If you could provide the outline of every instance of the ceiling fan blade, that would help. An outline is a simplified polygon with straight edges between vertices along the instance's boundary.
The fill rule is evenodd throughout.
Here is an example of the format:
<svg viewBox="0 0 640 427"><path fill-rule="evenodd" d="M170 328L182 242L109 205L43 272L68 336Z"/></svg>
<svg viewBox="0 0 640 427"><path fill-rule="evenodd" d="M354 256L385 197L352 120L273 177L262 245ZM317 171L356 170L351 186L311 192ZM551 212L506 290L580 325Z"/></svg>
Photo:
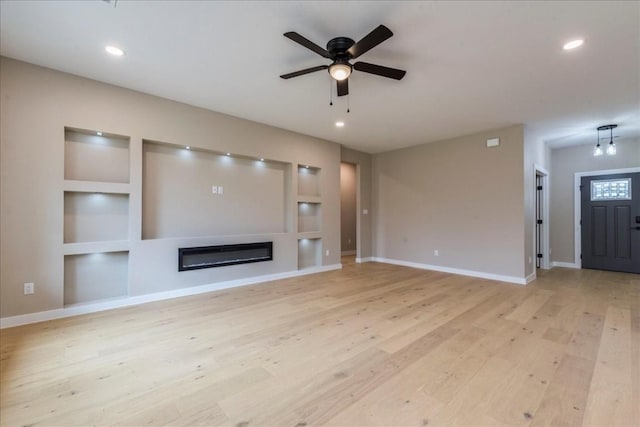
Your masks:
<svg viewBox="0 0 640 427"><path fill-rule="evenodd" d="M347 51L352 58L356 58L378 45L392 36L394 36L390 29L383 25L380 25L363 38L350 47Z"/></svg>
<svg viewBox="0 0 640 427"><path fill-rule="evenodd" d="M398 69L386 67L374 64L363 62L357 62L353 64L353 68L356 70L398 80L400 80L406 75L406 71Z"/></svg>
<svg viewBox="0 0 640 427"><path fill-rule="evenodd" d="M283 34L284 36L294 41L307 48L324 57L331 59L331 56L329 52L321 47L295 32L288 32Z"/></svg>
<svg viewBox="0 0 640 427"><path fill-rule="evenodd" d="M313 67L306 69L305 69L290 73L279 76L284 79L287 79L299 76L317 71L322 70L329 68L327 65L323 65L319 66Z"/></svg>
<svg viewBox="0 0 640 427"><path fill-rule="evenodd" d="M337 81L337 95L339 96L343 96L348 95L349 92L348 87L348 78L346 79Z"/></svg>

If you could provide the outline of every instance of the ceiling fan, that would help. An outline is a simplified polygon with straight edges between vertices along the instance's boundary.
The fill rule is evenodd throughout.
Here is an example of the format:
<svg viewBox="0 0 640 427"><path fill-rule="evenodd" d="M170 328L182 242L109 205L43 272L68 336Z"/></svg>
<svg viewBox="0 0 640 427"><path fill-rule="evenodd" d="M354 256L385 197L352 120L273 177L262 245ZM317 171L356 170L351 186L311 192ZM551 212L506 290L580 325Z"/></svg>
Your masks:
<svg viewBox="0 0 640 427"><path fill-rule="evenodd" d="M406 71L364 62L356 62L352 65L349 61L358 57L390 38L393 34L386 26L380 25L356 43L352 39L345 37L337 37L330 40L327 44L328 48L324 49L299 34L295 32L288 32L283 35L318 54L333 61L331 64L316 66L279 76L284 79L288 79L317 71L328 69L329 74L337 81L337 92L338 96L348 95L348 78L353 70L360 71L385 77L400 80L405 76Z"/></svg>

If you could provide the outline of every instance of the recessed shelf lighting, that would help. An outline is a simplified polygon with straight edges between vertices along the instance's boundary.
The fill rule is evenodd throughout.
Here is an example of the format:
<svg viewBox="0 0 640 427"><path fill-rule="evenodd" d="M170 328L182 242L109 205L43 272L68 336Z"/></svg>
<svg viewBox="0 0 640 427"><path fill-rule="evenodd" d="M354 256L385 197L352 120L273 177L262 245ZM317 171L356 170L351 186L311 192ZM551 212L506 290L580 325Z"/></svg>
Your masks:
<svg viewBox="0 0 640 427"><path fill-rule="evenodd" d="M342 121L337 121L335 124L336 127L344 127L345 125L346 124Z"/></svg>
<svg viewBox="0 0 640 427"><path fill-rule="evenodd" d="M97 131L96 134L98 136L102 136L103 135L101 131Z"/></svg>
<svg viewBox="0 0 640 427"><path fill-rule="evenodd" d="M124 51L121 49L115 46L110 45L105 47L105 51L114 56L118 56L119 57L124 55Z"/></svg>
<svg viewBox="0 0 640 427"><path fill-rule="evenodd" d="M584 41L583 39L576 39L568 42L563 45L563 49L566 50L571 50L579 47L583 45Z"/></svg>
<svg viewBox="0 0 640 427"><path fill-rule="evenodd" d="M190 150L192 148L190 146L186 146L185 148L186 150Z"/></svg>
<svg viewBox="0 0 640 427"><path fill-rule="evenodd" d="M231 153L227 152L226 155L227 156L231 156Z"/></svg>
<svg viewBox="0 0 640 427"><path fill-rule="evenodd" d="M260 161L263 162L265 161L264 158L260 158Z"/></svg>

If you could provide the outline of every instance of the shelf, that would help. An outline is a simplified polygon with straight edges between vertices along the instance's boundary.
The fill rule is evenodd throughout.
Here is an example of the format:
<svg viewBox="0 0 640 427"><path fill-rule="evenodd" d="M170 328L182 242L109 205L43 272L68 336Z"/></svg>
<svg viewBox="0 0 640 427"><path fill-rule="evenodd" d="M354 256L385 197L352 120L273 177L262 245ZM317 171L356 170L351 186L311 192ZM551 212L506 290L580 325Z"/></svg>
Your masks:
<svg viewBox="0 0 640 427"><path fill-rule="evenodd" d="M89 181L65 180L63 185L64 191L71 192L103 193L126 194L130 194L131 185L127 183L113 183Z"/></svg>
<svg viewBox="0 0 640 427"><path fill-rule="evenodd" d="M312 231L310 232L301 232L297 233L297 238L300 239L318 239L322 238L322 233L319 231Z"/></svg>
<svg viewBox="0 0 640 427"><path fill-rule="evenodd" d="M99 253L119 252L128 251L130 247L129 241L124 240L122 241L112 241L94 242L72 243L63 244L63 255L75 255Z"/></svg>
<svg viewBox="0 0 640 427"><path fill-rule="evenodd" d="M297 198L298 203L311 203L318 204L322 203L322 198L319 196L313 196L299 195Z"/></svg>

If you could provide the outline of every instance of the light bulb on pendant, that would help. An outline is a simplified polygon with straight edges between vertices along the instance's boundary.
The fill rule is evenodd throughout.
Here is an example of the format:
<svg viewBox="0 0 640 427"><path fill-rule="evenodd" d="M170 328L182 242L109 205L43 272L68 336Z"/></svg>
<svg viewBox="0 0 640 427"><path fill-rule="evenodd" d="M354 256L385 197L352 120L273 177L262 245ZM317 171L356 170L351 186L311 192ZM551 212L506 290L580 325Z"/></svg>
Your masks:
<svg viewBox="0 0 640 427"><path fill-rule="evenodd" d="M603 151L599 143L597 143L596 147L595 147L593 155L597 157L597 156L601 156L603 153Z"/></svg>

